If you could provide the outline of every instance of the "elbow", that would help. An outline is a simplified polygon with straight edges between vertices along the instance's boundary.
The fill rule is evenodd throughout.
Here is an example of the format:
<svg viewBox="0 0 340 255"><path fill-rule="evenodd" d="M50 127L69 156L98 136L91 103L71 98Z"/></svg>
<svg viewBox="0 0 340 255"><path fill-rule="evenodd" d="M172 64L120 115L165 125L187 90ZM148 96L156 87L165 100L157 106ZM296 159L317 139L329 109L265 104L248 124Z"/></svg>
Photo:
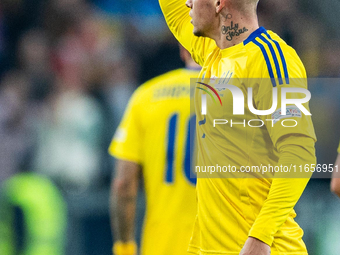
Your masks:
<svg viewBox="0 0 340 255"><path fill-rule="evenodd" d="M137 188L135 187L134 182L133 180L126 178L122 178L124 179L118 179L114 180L113 187L112 191L114 196L120 198L125 198L130 196L135 193Z"/></svg>
<svg viewBox="0 0 340 255"><path fill-rule="evenodd" d="M331 183L331 192L333 192L335 194L339 197L340 197L340 179L337 180L333 179Z"/></svg>
<svg viewBox="0 0 340 255"><path fill-rule="evenodd" d="M340 198L340 189L331 189L332 192Z"/></svg>

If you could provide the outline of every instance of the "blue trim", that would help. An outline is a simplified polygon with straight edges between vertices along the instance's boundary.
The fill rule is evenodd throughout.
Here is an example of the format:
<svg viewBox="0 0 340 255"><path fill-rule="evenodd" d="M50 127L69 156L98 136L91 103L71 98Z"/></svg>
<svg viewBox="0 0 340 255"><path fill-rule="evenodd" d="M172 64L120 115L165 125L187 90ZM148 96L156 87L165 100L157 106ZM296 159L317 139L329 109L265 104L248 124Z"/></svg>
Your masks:
<svg viewBox="0 0 340 255"><path fill-rule="evenodd" d="M187 133L186 148L185 158L184 167L184 173L188 181L193 184L196 185L196 179L195 175L192 171L192 169L193 163L192 165L193 158L194 144L196 132L196 117L195 115L190 118L188 125Z"/></svg>
<svg viewBox="0 0 340 255"><path fill-rule="evenodd" d="M204 119L198 122L199 125L204 125L206 122L206 117L204 114Z"/></svg>
<svg viewBox="0 0 340 255"><path fill-rule="evenodd" d="M284 70L285 76L286 84L289 84L289 77L286 61L282 50L279 43L275 40L272 39L270 35L266 32L265 33L268 37L268 38L274 42L279 52L282 62Z"/></svg>
<svg viewBox="0 0 340 255"><path fill-rule="evenodd" d="M261 34L259 37L263 42L267 44L269 48L271 53L274 60L275 65L279 81L280 86L283 82L280 68L278 60L275 52L273 47L269 41L264 37Z"/></svg>
<svg viewBox="0 0 340 255"><path fill-rule="evenodd" d="M266 62L268 70L271 80L273 87L276 87L276 83L273 72L271 64L267 53L263 45L258 42L254 39L252 42L260 48L262 52Z"/></svg>
<svg viewBox="0 0 340 255"><path fill-rule="evenodd" d="M175 141L176 133L177 119L178 115L176 114L172 116L169 122L168 137L167 157L167 160L166 176L165 178L167 183L172 183L174 178L173 173L174 153Z"/></svg>
<svg viewBox="0 0 340 255"><path fill-rule="evenodd" d="M243 42L244 44L245 45L252 41L257 37L261 35L263 33L267 33L266 29L263 27L259 27L258 29L251 33L247 39Z"/></svg>

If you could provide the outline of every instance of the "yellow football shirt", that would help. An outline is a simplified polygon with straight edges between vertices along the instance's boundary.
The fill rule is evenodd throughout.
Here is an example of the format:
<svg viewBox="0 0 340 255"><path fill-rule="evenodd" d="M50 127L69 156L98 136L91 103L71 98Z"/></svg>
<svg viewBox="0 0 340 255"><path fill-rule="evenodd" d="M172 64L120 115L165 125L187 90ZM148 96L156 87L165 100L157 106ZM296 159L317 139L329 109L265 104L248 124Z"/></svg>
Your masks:
<svg viewBox="0 0 340 255"><path fill-rule="evenodd" d="M187 248L193 228L196 212L196 200L195 187L196 179L190 175L190 158L193 154L190 150L190 141L194 141L194 137L190 138L189 125L191 121L191 127L195 127L195 117L190 116L190 78L198 77L198 71L183 69L178 69L155 78L147 82L138 88L132 97L120 125L117 130L109 150L110 154L119 159L135 162L141 165L144 179L146 196L146 211L142 239L141 254L148 255L176 255L187 254Z"/></svg>
<svg viewBox="0 0 340 255"><path fill-rule="evenodd" d="M303 231L293 219L296 215L293 208L301 195L309 178L198 178L197 183L198 209L197 217L189 251L198 254L239 254L248 236L257 238L271 246L271 254L307 254L306 248L302 240ZM245 115L233 115L233 97L229 90L218 90L221 101L220 105L207 97L207 115L201 115L201 100L204 90L196 89L195 94L195 104L197 119L198 166L234 166L239 170L244 166L252 166L269 165L274 166L292 164L296 165L315 164L315 135L311 117L303 114L296 108L287 108L289 118L297 122L297 126L288 128L283 126L280 107L281 97L278 98L278 103L274 113L266 116L258 116L246 109ZM190 51L194 59L202 66L201 81L207 83L214 79L219 82L218 78L230 80L231 84L238 87L246 98L250 86L253 91L252 102L257 110L271 109L273 88L298 88L307 89L307 83L305 69L295 51L273 32L260 28L251 34L247 40L235 46L222 50L217 47L214 41L208 38L197 37L192 34L193 27L190 22L189 11L183 0L160 0L160 4L169 28L184 47ZM266 124L256 129L249 126L247 121L259 118ZM212 126L215 119L229 120L228 125ZM288 98L303 98L300 93L291 93ZM230 126L230 120L238 124ZM211 84L215 89L218 84ZM309 110L307 103L303 105ZM204 85L198 85L202 89Z"/></svg>

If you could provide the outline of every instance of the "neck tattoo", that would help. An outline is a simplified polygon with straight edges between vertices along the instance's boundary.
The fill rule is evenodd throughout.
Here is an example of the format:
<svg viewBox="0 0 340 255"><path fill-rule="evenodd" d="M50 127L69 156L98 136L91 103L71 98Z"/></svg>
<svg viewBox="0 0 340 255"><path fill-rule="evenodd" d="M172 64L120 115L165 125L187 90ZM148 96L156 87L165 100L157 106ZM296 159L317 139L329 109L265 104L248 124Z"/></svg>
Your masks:
<svg viewBox="0 0 340 255"><path fill-rule="evenodd" d="M222 26L221 29L222 34L226 35L226 40L231 41L232 41L233 38L239 36L244 33L248 31L249 30L245 27L239 29L239 25L238 23L234 24L232 20L230 26Z"/></svg>
<svg viewBox="0 0 340 255"><path fill-rule="evenodd" d="M224 17L227 19L231 19L232 18L232 14L228 14Z"/></svg>

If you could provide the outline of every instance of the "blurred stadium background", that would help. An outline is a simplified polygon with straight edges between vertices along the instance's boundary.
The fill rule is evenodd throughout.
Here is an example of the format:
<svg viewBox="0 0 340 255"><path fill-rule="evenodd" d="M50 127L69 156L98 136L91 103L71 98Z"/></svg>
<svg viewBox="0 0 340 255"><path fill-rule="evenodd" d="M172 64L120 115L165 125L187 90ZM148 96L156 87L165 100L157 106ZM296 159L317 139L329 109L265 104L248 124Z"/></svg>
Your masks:
<svg viewBox="0 0 340 255"><path fill-rule="evenodd" d="M1 187L0 204L0 249L2 255L20 254L12 248L28 250L26 254L38 255L42 254L93 255L111 254L112 238L108 211L110 180L113 173L113 159L107 154L107 148L121 117L129 97L135 88L143 82L166 71L184 66L179 59L177 43L167 28L156 0L0 0L0 183ZM340 78L340 35L339 24L340 2L336 0L261 0L259 7L260 24L276 32L298 51L307 69L309 77L319 78L309 84L312 94L311 109L318 138L317 153L319 163L335 163L336 149L340 139L340 85L335 78ZM298 215L297 220L305 231L305 241L311 255L340 255L340 201L329 190L329 179L312 179L296 208ZM139 198L137 241L139 236L144 207L144 199L142 193ZM42 248L36 243L27 248L27 242L35 243L35 238L46 241ZM26 240L24 235L30 232L32 240ZM332 78L328 83L323 78ZM51 243L54 247L46 247Z"/></svg>

